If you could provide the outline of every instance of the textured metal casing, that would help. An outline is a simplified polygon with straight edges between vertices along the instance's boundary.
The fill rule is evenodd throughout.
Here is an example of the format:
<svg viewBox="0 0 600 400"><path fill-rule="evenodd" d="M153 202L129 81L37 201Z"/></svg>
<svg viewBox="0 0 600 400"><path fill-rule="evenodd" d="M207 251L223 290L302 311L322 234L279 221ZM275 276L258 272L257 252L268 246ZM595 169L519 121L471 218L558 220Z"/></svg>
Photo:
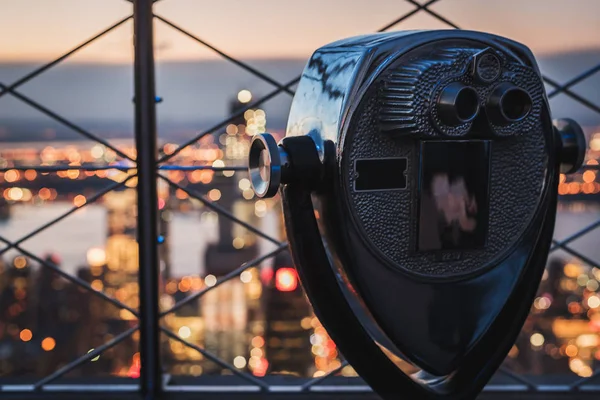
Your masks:
<svg viewBox="0 0 600 400"><path fill-rule="evenodd" d="M534 69L498 50L494 50L503 60L503 71L494 82L475 83L468 70L473 55L486 49L486 45L473 41L446 40L423 46L399 57L372 83L361 99L348 125L341 154L341 174L346 192L344 197L349 199L347 205L366 246L370 247L389 266L425 276L438 278L460 276L492 265L519 240L537 210L543 185L547 159L544 129L540 117L544 97L543 84ZM419 146L422 139L448 139L449 140L488 140L491 146L489 199L491 203L488 225L487 244L484 249L461 251L416 252L417 226L419 222ZM484 109L489 95L498 82L509 82L526 89L532 95L533 103L532 112L523 120L506 127L493 126L482 112L474 121L455 126L449 126L440 121L436 113L435 101L440 90L449 82L462 82L475 88L479 95L480 109ZM408 189L403 191L360 192L353 189L356 173L355 160L390 157L408 157ZM414 123L409 129L406 123L408 114ZM390 112L393 108L401 110L397 114ZM406 99L399 103L398 98Z"/></svg>
<svg viewBox="0 0 600 400"><path fill-rule="evenodd" d="M322 186L310 196L318 231L313 231L309 222L296 219L294 208L308 207L304 196L283 196L292 252L309 296L316 300L318 290L327 290L332 303L340 310L338 319L328 303L320 300L313 304L317 313L330 315L323 322L349 361L363 344L344 338L343 332L349 325L364 330L400 373L408 363L421 372L409 378L424 394L457 398L476 391L489 377L509 349L526 315L540 277L549 243L547 237L553 228L558 171L555 140L546 99L533 56L525 46L496 36L468 31L415 31L359 37L337 42L319 49L307 64L290 112L287 136L307 135L312 138L326 173ZM418 142L429 138L454 140L489 140L492 148L490 164L490 230L485 249L464 252L456 259L438 261L430 254L417 254L415 247L415 213ZM456 54L456 58L440 57L444 77L469 72L452 63L459 59L468 69L469 57L490 48L497 52L508 67L508 75L497 78L527 86L533 94L533 111L510 130L502 126L482 126L476 119L472 128L441 129L429 105L405 103L406 109L416 110L416 123L395 123L388 103L383 102L390 84L398 85L398 75L386 82L386 76L415 61L401 58L430 44L435 48L430 53ZM357 158L408 157L409 185L405 191L359 193L353 190L353 165ZM309 273L301 272L323 263L328 264L337 285L325 288ZM303 255L322 253L308 252L305 243L322 246L324 260L312 261ZM433 86L422 94L430 103L439 87L440 73L432 75ZM375 371L357 364L355 368L369 382L375 382ZM490 91L468 77L463 77L484 97ZM346 307L352 316L342 317L341 309ZM389 363L380 367L393 375ZM403 381L398 389L412 385Z"/></svg>

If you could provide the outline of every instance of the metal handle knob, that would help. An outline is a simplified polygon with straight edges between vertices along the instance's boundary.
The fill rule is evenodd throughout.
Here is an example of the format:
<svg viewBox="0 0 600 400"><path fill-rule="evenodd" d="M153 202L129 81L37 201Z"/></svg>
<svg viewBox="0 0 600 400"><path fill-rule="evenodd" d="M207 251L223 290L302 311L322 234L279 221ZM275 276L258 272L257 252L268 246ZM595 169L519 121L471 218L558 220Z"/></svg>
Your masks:
<svg viewBox="0 0 600 400"><path fill-rule="evenodd" d="M267 198L275 196L282 181L282 177L285 173L285 169L287 166L287 155L284 149L278 145L272 135L267 133L254 136L250 146L248 162L248 168L251 184L256 195L261 198Z"/></svg>
<svg viewBox="0 0 600 400"><path fill-rule="evenodd" d="M288 184L293 182L304 185L308 190L313 190L317 187L323 176L323 167L314 141L309 135L303 135L283 138L278 146L272 135L267 133L254 136L250 145L248 160L248 167L251 183L256 195L261 198L266 198L275 196L281 184Z"/></svg>
<svg viewBox="0 0 600 400"><path fill-rule="evenodd" d="M561 164L559 172L567 174L573 173L579 169L582 166L585 155L586 147L586 142L584 133L580 125L572 119L564 118L566 119L557 119L553 121L553 125L560 137L562 144L560 155L560 160Z"/></svg>

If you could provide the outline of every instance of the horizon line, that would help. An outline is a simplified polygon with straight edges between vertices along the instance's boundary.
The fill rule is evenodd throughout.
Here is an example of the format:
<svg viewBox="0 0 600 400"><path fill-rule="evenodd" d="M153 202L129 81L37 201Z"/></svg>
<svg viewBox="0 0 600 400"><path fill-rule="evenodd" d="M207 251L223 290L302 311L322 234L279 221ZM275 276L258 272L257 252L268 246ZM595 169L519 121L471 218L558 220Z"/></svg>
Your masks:
<svg viewBox="0 0 600 400"><path fill-rule="evenodd" d="M212 57L178 58L166 58L162 60L158 57L155 57L155 63L183 63L206 62L228 62L230 61L220 56L216 55ZM562 49L554 51L538 52L533 52L536 57L558 56L578 53L598 52L600 56L600 46L595 47L585 47L569 49ZM311 57L284 55L282 56L264 56L240 57L235 59L247 62L258 61L307 61ZM62 60L74 64L87 65L91 64L98 65L131 65L133 61L133 56L131 61L103 59L85 59L81 60L73 59ZM61 56L57 56L52 58L34 58L8 59L4 60L0 58L0 65L46 64Z"/></svg>

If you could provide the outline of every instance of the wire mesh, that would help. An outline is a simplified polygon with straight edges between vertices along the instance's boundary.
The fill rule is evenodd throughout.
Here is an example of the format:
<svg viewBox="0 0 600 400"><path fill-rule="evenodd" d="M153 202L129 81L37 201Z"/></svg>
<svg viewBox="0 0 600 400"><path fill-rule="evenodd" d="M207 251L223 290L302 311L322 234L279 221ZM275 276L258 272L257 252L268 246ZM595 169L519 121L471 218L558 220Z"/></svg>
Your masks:
<svg viewBox="0 0 600 400"><path fill-rule="evenodd" d="M131 19L135 16L130 15L121 19L52 61L38 68L9 84L0 82L0 97L7 95L12 96L79 134L110 149L120 158L119 162L108 165L85 164L81 165L37 165L0 168L0 172L33 170L42 173L52 173L64 171L100 171L115 170L129 173L125 180L112 184L88 199L83 205L74 207L61 215L35 229L28 234L16 240L9 240L0 236L0 241L8 246L0 251L1 255L11 249L15 249L103 300L128 311L135 317L140 316L137 310L94 288L87 282L62 270L52 263L23 248L21 244L99 199L107 193L124 186L137 175L137 160L101 138L20 92L19 87L46 72ZM244 166L187 165L165 164L176 162L176 157L186 149L201 142L203 138L218 132L250 110L255 109L282 93L294 96L293 86L299 82L300 76L283 83L181 27L174 22L160 15L154 15L155 21L165 25L184 35L271 86L273 90L260 98L246 104L217 123L184 142L168 153L161 153L157 160L154 173L175 171L188 172L194 171L237 172L245 170ZM163 318L175 313L256 265L286 251L287 245L251 224L238 218L224 207L204 195L201 190L181 185L165 174L157 174L158 178L166 183L174 191L178 190L195 199L212 211L275 245L275 249L246 262L216 280L212 285L181 299L157 316ZM163 326L159 329L167 336L196 351L249 383L248 391L262 390L266 392L278 389L266 381L247 373L204 348L190 342ZM40 390L78 366L96 357L136 332L140 326L135 325L88 353L76 359L30 386L22 386L23 390ZM544 75L544 82L554 89L547 94L551 98L560 95L568 96L582 106L600 114L600 106L573 91L573 87L598 73L600 68L598 64L562 83ZM576 257L592 267L600 269L600 262L590 259L572 246L576 240L593 233L600 225L600 220L586 225L565 239L553 241L551 252L562 250ZM404 0L412 5L413 9L377 30L383 32L399 26L403 22L420 13L425 13L451 28L460 29L457 25L430 7L442 0L432 0L422 3L412 0ZM288 392L316 392L326 379L338 373L348 365L345 361L327 374L304 381L299 385L287 388ZM518 374L503 366L498 373L507 376L514 382L524 385L524 391L543 391L542 385ZM569 391L579 390L599 376L600 370L595 370L591 376L569 384ZM351 391L370 390L364 386L353 386ZM344 393L344 386L335 386L334 390ZM586 169L597 170L598 166L588 165ZM140 288L140 290L156 290L156 288ZM164 386L167 391L169 386L165 381ZM6 385L1 390L11 390ZM124 391L132 389L128 386Z"/></svg>

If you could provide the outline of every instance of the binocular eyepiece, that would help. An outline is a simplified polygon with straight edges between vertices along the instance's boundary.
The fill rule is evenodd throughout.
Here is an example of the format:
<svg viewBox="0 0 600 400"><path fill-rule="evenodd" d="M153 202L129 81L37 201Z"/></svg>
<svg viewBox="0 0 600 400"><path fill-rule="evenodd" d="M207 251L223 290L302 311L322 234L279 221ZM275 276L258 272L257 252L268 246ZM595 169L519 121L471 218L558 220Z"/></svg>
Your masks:
<svg viewBox="0 0 600 400"><path fill-rule="evenodd" d="M498 125L506 125L521 121L530 113L533 104L530 96L526 90L507 82L494 85L485 101L479 100L479 93L472 87L459 82L453 82L444 87L437 101L438 113L443 121L450 125L459 125L473 120L480 111L480 103L484 104L485 111L492 123ZM482 84L489 84L494 82L501 76L502 68L502 61L490 48L472 56L469 72L474 82Z"/></svg>
<svg viewBox="0 0 600 400"><path fill-rule="evenodd" d="M442 89L437 102L438 114L443 122L449 125L458 125L472 121L479 114L479 96L476 90L459 82L452 82Z"/></svg>
<svg viewBox="0 0 600 400"><path fill-rule="evenodd" d="M510 83L501 83L494 88L486 101L485 110L492 123L503 126L523 120L530 112L532 108L532 99L526 91ZM454 82L447 85L442 91L437 102L438 114L444 123L454 126L470 122L480 113L480 105L479 95L474 88L458 82Z"/></svg>
<svg viewBox="0 0 600 400"><path fill-rule="evenodd" d="M526 91L511 84L503 83L495 88L489 97L486 110L491 121L496 124L501 125L506 125L523 120L528 115L532 108L532 99Z"/></svg>
<svg viewBox="0 0 600 400"><path fill-rule="evenodd" d="M575 120L553 120L536 60L527 47L499 36L469 31L412 31L362 36L336 42L318 49L307 63L292 104L285 137L278 144L270 134L255 135L249 150L249 172L255 193L261 198L281 194L289 246L301 281L319 319L355 370L384 398L474 398L504 359L524 323L541 279L553 233L559 174L575 172L583 162L585 143L583 132Z"/></svg>

